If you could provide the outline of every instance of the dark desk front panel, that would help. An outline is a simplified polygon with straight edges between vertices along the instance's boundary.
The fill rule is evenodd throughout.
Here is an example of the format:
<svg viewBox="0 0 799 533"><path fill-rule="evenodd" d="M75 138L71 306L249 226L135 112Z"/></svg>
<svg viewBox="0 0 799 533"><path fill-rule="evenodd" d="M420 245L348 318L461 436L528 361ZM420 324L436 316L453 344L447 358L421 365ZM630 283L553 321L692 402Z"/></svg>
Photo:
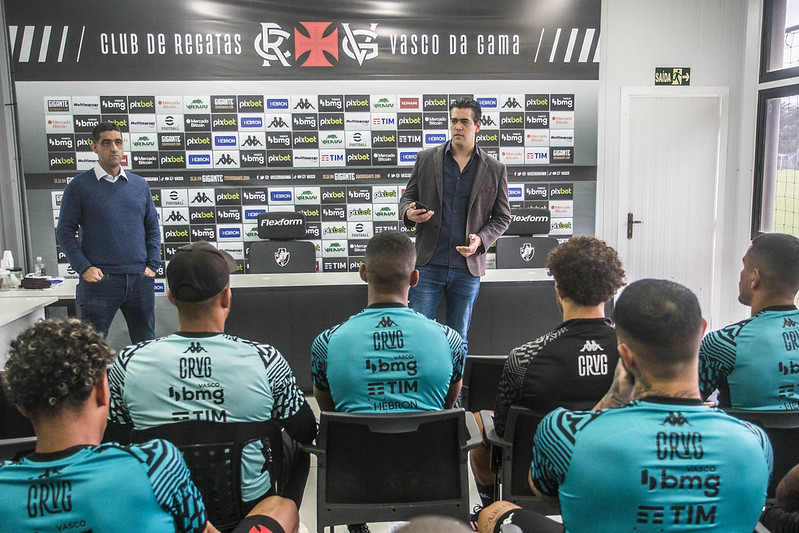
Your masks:
<svg viewBox="0 0 799 533"><path fill-rule="evenodd" d="M306 392L312 391L310 360L310 348L315 337L324 330L345 320L363 309L367 302L367 285L348 285L327 286L259 287L233 288L233 301L225 332L248 339L271 344L281 351L294 371L299 387ZM523 344L552 329L562 321L554 297L554 282L550 281L482 282L473 314L469 335L470 354L507 354L512 348ZM443 322L443 303L439 313L439 320Z"/></svg>

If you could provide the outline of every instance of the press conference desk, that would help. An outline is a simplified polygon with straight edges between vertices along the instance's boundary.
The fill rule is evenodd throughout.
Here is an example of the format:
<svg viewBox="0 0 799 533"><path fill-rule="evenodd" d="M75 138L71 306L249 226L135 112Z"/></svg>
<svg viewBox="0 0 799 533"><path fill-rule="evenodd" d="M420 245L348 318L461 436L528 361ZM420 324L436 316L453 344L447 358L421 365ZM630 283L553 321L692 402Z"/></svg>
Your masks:
<svg viewBox="0 0 799 533"><path fill-rule="evenodd" d="M233 301L226 328L227 333L275 345L283 354L293 369L300 387L305 391L311 391L310 349L314 338L324 330L361 311L367 304L367 287L357 273L315 273L311 274L253 274L232 276ZM562 321L554 296L554 283L544 269L520 269L516 270L488 270L482 281L469 332L469 354L506 354L514 347L523 344L552 329Z"/></svg>
<svg viewBox="0 0 799 533"><path fill-rule="evenodd" d="M231 310L226 326L226 332L241 337L274 345L282 352L295 372L299 386L305 391L311 391L310 348L315 337L324 330L361 311L367 304L367 287L357 273L306 273L302 274L247 274L230 276L233 299ZM514 270L488 270L482 281L469 332L469 354L507 354L511 348L521 345L554 328L562 320L554 299L554 283L544 269L518 269ZM43 291L18 290L0 293L0 298L24 297L32 293L58 300L57 305L67 305L73 316L76 279L67 279L59 286ZM156 298L156 335L164 335L177 329L176 311L162 295Z"/></svg>

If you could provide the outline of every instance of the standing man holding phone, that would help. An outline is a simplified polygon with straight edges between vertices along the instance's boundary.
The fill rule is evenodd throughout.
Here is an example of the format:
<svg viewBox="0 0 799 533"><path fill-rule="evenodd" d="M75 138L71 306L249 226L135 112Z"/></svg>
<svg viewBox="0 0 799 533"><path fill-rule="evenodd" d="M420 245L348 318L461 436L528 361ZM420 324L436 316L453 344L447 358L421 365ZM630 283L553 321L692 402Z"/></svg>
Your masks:
<svg viewBox="0 0 799 533"><path fill-rule="evenodd" d="M481 106L474 99L463 96L450 104L450 140L439 146L419 152L409 181L398 207L407 228L416 228L417 269L419 273L419 283L409 291L410 307L431 319L435 319L442 295L446 303L446 324L462 335L465 354L468 346L467 335L473 307L478 294L481 276L485 274L485 252L507 228L511 220L505 166L476 146L476 136L481 126Z"/></svg>
<svg viewBox="0 0 799 533"><path fill-rule="evenodd" d="M80 276L76 297L81 319L91 324L106 337L117 310L121 309L125 318L132 343L155 338L154 299L154 276L160 265L160 233L157 213L148 184L141 176L123 170L121 166L124 152L123 138L118 126L104 121L94 128L92 149L98 156L98 161L94 168L74 177L64 190L57 228L57 239L71 266Z"/></svg>

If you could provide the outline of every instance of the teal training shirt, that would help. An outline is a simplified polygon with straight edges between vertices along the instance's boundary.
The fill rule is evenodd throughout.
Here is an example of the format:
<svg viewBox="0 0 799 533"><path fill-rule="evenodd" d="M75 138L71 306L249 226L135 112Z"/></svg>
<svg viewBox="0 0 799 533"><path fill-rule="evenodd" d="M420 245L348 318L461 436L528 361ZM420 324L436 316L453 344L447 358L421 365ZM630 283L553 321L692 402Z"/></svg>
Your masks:
<svg viewBox="0 0 799 533"><path fill-rule="evenodd" d="M449 386L461 380L463 367L463 344L459 334L450 328L427 318L408 307L395 305L374 305L351 317L347 321L320 334L312 344L312 370L314 386L331 393L337 412L392 412L442 410Z"/></svg>
<svg viewBox="0 0 799 533"><path fill-rule="evenodd" d="M719 406L749 409L799 410L799 310L793 306L774 306L762 310L753 316L710 333L704 337L700 350L700 389L707 395L719 388Z"/></svg>
<svg viewBox="0 0 799 533"><path fill-rule="evenodd" d="M305 399L288 364L277 349L269 345L257 343L226 334L183 334L178 333L129 347L122 352L109 372L109 384L111 393L110 420L120 423L132 423L136 429L146 429L165 424L189 420L200 420L218 422L255 422L273 419L279 421L295 415L305 403ZM242 453L242 499L247 502L260 497L271 488L269 472L264 469L265 459L262 441L247 444Z"/></svg>
<svg viewBox="0 0 799 533"><path fill-rule="evenodd" d="M155 440L139 445L123 446L113 443L96 446L78 446L56 453L34 454L18 462L5 462L0 468L0 530L5 531L23 531L40 532L51 531L132 533L145 531L153 533L202 532L206 525L206 513L200 493L191 480L188 469L179 451L168 441Z"/></svg>
<svg viewBox="0 0 799 533"><path fill-rule="evenodd" d="M650 397L621 408L598 411L569 411L559 407L545 417L535 434L532 473L535 484L542 493L559 497L565 530L572 533L638 531L707 531L752 533L762 509L773 461L770 443L761 429L693 400Z"/></svg>

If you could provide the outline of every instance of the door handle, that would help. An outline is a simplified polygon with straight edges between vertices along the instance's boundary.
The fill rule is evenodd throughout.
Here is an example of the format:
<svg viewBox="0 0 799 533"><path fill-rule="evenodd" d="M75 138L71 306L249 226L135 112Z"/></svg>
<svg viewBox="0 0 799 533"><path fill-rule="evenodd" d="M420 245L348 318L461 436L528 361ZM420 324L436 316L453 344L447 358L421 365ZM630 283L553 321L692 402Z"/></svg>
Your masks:
<svg viewBox="0 0 799 533"><path fill-rule="evenodd" d="M634 216L632 212L629 212L627 218L627 239L633 239L633 224L641 224L644 222L640 220L634 220Z"/></svg>

